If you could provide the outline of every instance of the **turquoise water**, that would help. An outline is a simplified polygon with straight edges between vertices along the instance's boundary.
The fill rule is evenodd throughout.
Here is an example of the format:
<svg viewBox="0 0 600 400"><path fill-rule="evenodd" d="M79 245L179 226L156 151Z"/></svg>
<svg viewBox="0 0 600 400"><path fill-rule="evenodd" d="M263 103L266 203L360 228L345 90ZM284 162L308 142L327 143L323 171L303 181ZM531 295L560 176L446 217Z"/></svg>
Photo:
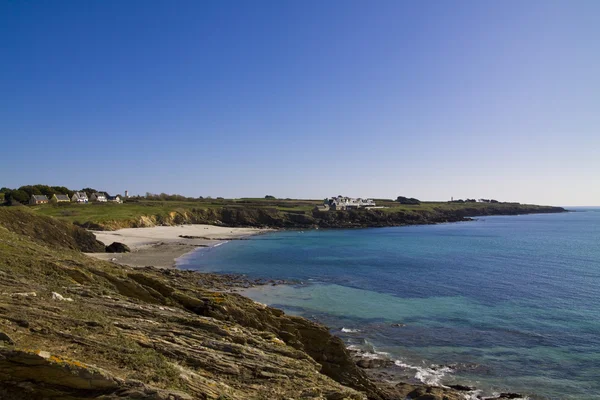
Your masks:
<svg viewBox="0 0 600 400"><path fill-rule="evenodd" d="M439 384L463 383L481 388L484 394L503 391L523 392L533 399L600 399L600 209L580 209L572 213L540 215L485 217L473 222L424 226L351 230L326 230L277 232L200 251L183 260L180 267L210 271L242 273L252 277L298 280L303 284L260 287L246 292L254 299L324 323L349 344L375 355L396 360L396 373L407 379Z"/></svg>

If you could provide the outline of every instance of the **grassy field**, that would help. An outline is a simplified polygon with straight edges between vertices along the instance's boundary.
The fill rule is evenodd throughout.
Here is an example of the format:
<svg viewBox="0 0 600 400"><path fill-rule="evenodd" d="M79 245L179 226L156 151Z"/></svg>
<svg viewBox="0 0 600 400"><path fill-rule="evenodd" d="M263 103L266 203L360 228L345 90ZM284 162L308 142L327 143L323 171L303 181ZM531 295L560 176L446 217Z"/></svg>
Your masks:
<svg viewBox="0 0 600 400"><path fill-rule="evenodd" d="M164 201L142 200L120 204L108 203L89 203L85 204L69 203L50 204L34 206L28 206L38 214L54 217L71 222L83 223L88 222L102 223L110 221L128 220L150 215L165 216L173 212L181 212L194 209L229 208L266 208L275 209L286 212L296 212L300 211L309 212L313 210L316 205L322 204L322 200L275 200L253 199L238 199L234 200L173 201Z"/></svg>
<svg viewBox="0 0 600 400"><path fill-rule="evenodd" d="M81 225L87 223L93 223L102 225L122 221L131 221L150 216L160 219L176 213L196 212L200 210L244 209L249 210L263 209L288 214L305 214L310 215L316 206L322 204L322 200L295 200L291 199L275 200L245 198L243 199L208 199L196 201L171 201L139 200L129 201L123 204L99 203L77 204L73 203L51 204L28 207L41 215L51 216L63 220ZM510 203L460 203L438 202L424 202L419 205L403 205L391 200L378 199L376 205L385 207L381 211L388 213L421 214L435 212L450 212L468 210L470 215L475 215L477 210L482 210L482 215L492 207L498 210L520 207L536 208L538 206L520 206Z"/></svg>

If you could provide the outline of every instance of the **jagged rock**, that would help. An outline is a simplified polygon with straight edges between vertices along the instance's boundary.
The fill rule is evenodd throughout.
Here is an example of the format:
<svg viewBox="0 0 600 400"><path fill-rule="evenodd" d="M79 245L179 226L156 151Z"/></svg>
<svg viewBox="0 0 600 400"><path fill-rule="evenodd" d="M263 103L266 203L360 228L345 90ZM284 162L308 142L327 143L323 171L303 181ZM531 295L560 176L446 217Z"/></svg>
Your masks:
<svg viewBox="0 0 600 400"><path fill-rule="evenodd" d="M364 358L357 361L357 365L362 368L366 369L381 368L389 366L393 364L394 363L390 360L383 359L379 358Z"/></svg>
<svg viewBox="0 0 600 400"><path fill-rule="evenodd" d="M446 385L449 387L455 390L462 391L473 391L474 389L474 388L464 385L458 384L454 384L456 385Z"/></svg>
<svg viewBox="0 0 600 400"><path fill-rule="evenodd" d="M0 342L4 342L13 345L14 343L14 342L6 333L2 332L0 332Z"/></svg>
<svg viewBox="0 0 600 400"><path fill-rule="evenodd" d="M120 253L131 252L130 248L126 245L122 243L118 242L114 242L110 245L105 247L105 251L108 253Z"/></svg>
<svg viewBox="0 0 600 400"><path fill-rule="evenodd" d="M53 355L46 351L8 350L0 348L0 399L5 400L13 399L80 398L95 398L101 393L103 399L128 399L132 398L154 400L192 400L192 396L175 391L168 391L155 388L138 381L120 379L103 370L72 360Z"/></svg>

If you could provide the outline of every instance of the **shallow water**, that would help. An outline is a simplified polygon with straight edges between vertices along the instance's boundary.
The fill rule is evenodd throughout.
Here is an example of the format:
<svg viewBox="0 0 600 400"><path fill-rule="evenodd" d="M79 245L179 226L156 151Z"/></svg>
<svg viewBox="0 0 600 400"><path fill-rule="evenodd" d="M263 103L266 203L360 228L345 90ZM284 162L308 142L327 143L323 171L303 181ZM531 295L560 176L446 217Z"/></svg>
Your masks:
<svg viewBox="0 0 600 400"><path fill-rule="evenodd" d="M472 222L426 226L348 230L327 230L278 232L199 251L184 260L180 267L209 271L243 273L253 277L300 280L303 285L254 288L246 293L254 299L325 323L351 346L394 359L408 379L440 384L462 383L482 388L485 392L516 391L541 399L600 399L600 209L580 210L573 213L482 218Z"/></svg>

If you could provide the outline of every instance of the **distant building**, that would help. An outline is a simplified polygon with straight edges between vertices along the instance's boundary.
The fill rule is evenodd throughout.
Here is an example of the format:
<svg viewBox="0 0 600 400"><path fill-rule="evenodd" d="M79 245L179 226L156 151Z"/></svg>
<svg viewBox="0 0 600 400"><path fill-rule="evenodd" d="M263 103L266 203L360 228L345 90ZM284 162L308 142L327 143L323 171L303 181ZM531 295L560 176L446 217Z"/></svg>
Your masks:
<svg viewBox="0 0 600 400"><path fill-rule="evenodd" d="M52 200L58 202L69 202L70 200L68 196L69 195L59 194L55 194L52 196Z"/></svg>
<svg viewBox="0 0 600 400"><path fill-rule="evenodd" d="M107 202L107 198L105 194L103 193L94 193L90 196L89 200L93 202Z"/></svg>
<svg viewBox="0 0 600 400"><path fill-rule="evenodd" d="M324 205L329 207L329 209L334 210L345 210L354 209L375 207L376 203L371 199L352 198L341 196L333 197L324 201Z"/></svg>
<svg viewBox="0 0 600 400"><path fill-rule="evenodd" d="M45 204L49 202L49 199L44 195L32 195L30 199L29 204L33 205L40 204Z"/></svg>
<svg viewBox="0 0 600 400"><path fill-rule="evenodd" d="M118 195L114 196L108 196L107 199L108 202L121 203L122 203L122 200L120 196Z"/></svg>
<svg viewBox="0 0 600 400"><path fill-rule="evenodd" d="M128 190L126 190L125 189L124 196L126 199L129 198Z"/></svg>
<svg viewBox="0 0 600 400"><path fill-rule="evenodd" d="M88 203L89 200L87 194L84 192L75 192L71 198L72 203L73 202L82 203Z"/></svg>

